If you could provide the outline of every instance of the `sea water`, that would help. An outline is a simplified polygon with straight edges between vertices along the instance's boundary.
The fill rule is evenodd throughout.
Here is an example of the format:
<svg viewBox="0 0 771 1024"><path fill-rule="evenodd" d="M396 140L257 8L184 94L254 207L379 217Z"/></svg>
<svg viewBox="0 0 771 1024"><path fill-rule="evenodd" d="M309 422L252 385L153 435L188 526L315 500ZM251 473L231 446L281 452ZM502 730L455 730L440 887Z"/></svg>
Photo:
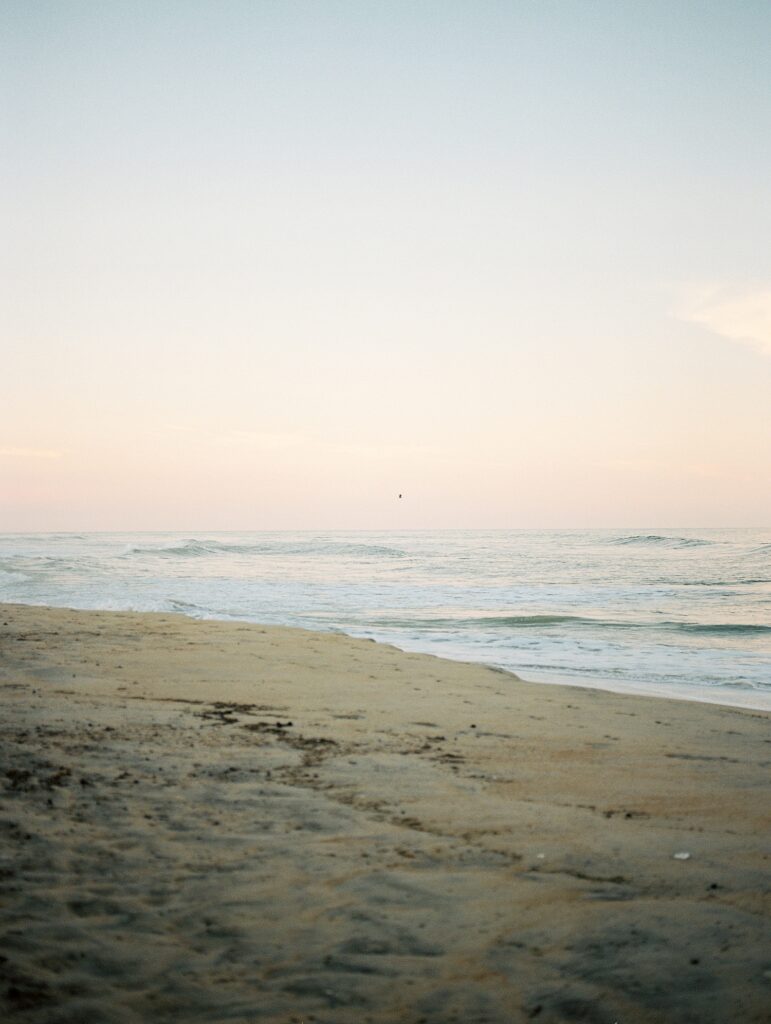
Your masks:
<svg viewBox="0 0 771 1024"><path fill-rule="evenodd" d="M0 534L0 601L79 608L177 612L196 617L290 625L375 638L405 649L498 666L535 681L563 682L771 709L771 529L345 532Z"/></svg>

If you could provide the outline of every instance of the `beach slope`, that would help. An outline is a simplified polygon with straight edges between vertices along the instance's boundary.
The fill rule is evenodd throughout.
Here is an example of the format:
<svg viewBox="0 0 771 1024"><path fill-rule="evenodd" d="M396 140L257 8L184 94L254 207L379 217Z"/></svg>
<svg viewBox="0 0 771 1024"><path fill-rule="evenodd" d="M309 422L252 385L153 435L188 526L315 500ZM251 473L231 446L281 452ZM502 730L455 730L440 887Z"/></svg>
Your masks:
<svg viewBox="0 0 771 1024"><path fill-rule="evenodd" d="M768 1022L771 1003L771 914L768 893L768 773L771 757L768 713L524 682L511 675L338 635L146 614L93 612L6 605L0 611L0 1019L40 1024L144 1022L378 1024L450 1024L586 1021L602 1024Z"/></svg>

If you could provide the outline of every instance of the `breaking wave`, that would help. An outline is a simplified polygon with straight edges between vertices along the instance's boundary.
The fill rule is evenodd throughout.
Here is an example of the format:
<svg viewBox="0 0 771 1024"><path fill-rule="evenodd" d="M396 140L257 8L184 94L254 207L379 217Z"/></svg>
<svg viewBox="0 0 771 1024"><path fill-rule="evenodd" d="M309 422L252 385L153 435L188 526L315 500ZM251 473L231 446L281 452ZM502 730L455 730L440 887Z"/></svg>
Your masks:
<svg viewBox="0 0 771 1024"><path fill-rule="evenodd" d="M717 542L712 540L700 538L693 538L655 534L630 535L613 539L609 543L619 546L651 546L655 545L678 548L689 548L711 546Z"/></svg>
<svg viewBox="0 0 771 1024"><path fill-rule="evenodd" d="M125 551L122 557L153 557L168 558L179 557L192 558L206 556L241 555L261 555L281 557L297 555L314 556L335 556L365 558L405 558L406 552L397 548L374 544L327 541L281 541L257 543L229 543L211 539L201 540L193 538L168 545L131 545Z"/></svg>

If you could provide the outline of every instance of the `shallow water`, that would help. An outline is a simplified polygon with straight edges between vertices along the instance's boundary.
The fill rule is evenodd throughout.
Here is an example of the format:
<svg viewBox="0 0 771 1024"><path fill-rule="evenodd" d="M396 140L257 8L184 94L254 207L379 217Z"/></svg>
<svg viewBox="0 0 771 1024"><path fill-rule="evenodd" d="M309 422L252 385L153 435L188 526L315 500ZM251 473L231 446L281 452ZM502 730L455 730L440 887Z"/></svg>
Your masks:
<svg viewBox="0 0 771 1024"><path fill-rule="evenodd" d="M175 611L201 618L239 619L345 632L391 642L402 648L498 665L530 679L573 682L624 691L656 693L771 709L771 530L685 530L492 531L38 534L0 534L0 600L81 608Z"/></svg>

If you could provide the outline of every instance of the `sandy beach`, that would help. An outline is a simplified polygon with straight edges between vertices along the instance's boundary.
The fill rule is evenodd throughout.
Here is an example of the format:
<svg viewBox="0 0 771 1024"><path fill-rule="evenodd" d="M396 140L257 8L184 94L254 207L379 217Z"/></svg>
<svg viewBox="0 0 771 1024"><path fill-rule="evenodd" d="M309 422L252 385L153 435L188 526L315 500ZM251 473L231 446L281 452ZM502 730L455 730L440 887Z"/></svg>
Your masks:
<svg viewBox="0 0 771 1024"><path fill-rule="evenodd" d="M324 1024L564 1021L746 1024L771 1020L768 771L771 760L769 714L739 709L528 683L494 669L446 661L340 635L148 614L89 612L7 605L0 607L1 783L0 1019L55 1024L318 1022Z"/></svg>

